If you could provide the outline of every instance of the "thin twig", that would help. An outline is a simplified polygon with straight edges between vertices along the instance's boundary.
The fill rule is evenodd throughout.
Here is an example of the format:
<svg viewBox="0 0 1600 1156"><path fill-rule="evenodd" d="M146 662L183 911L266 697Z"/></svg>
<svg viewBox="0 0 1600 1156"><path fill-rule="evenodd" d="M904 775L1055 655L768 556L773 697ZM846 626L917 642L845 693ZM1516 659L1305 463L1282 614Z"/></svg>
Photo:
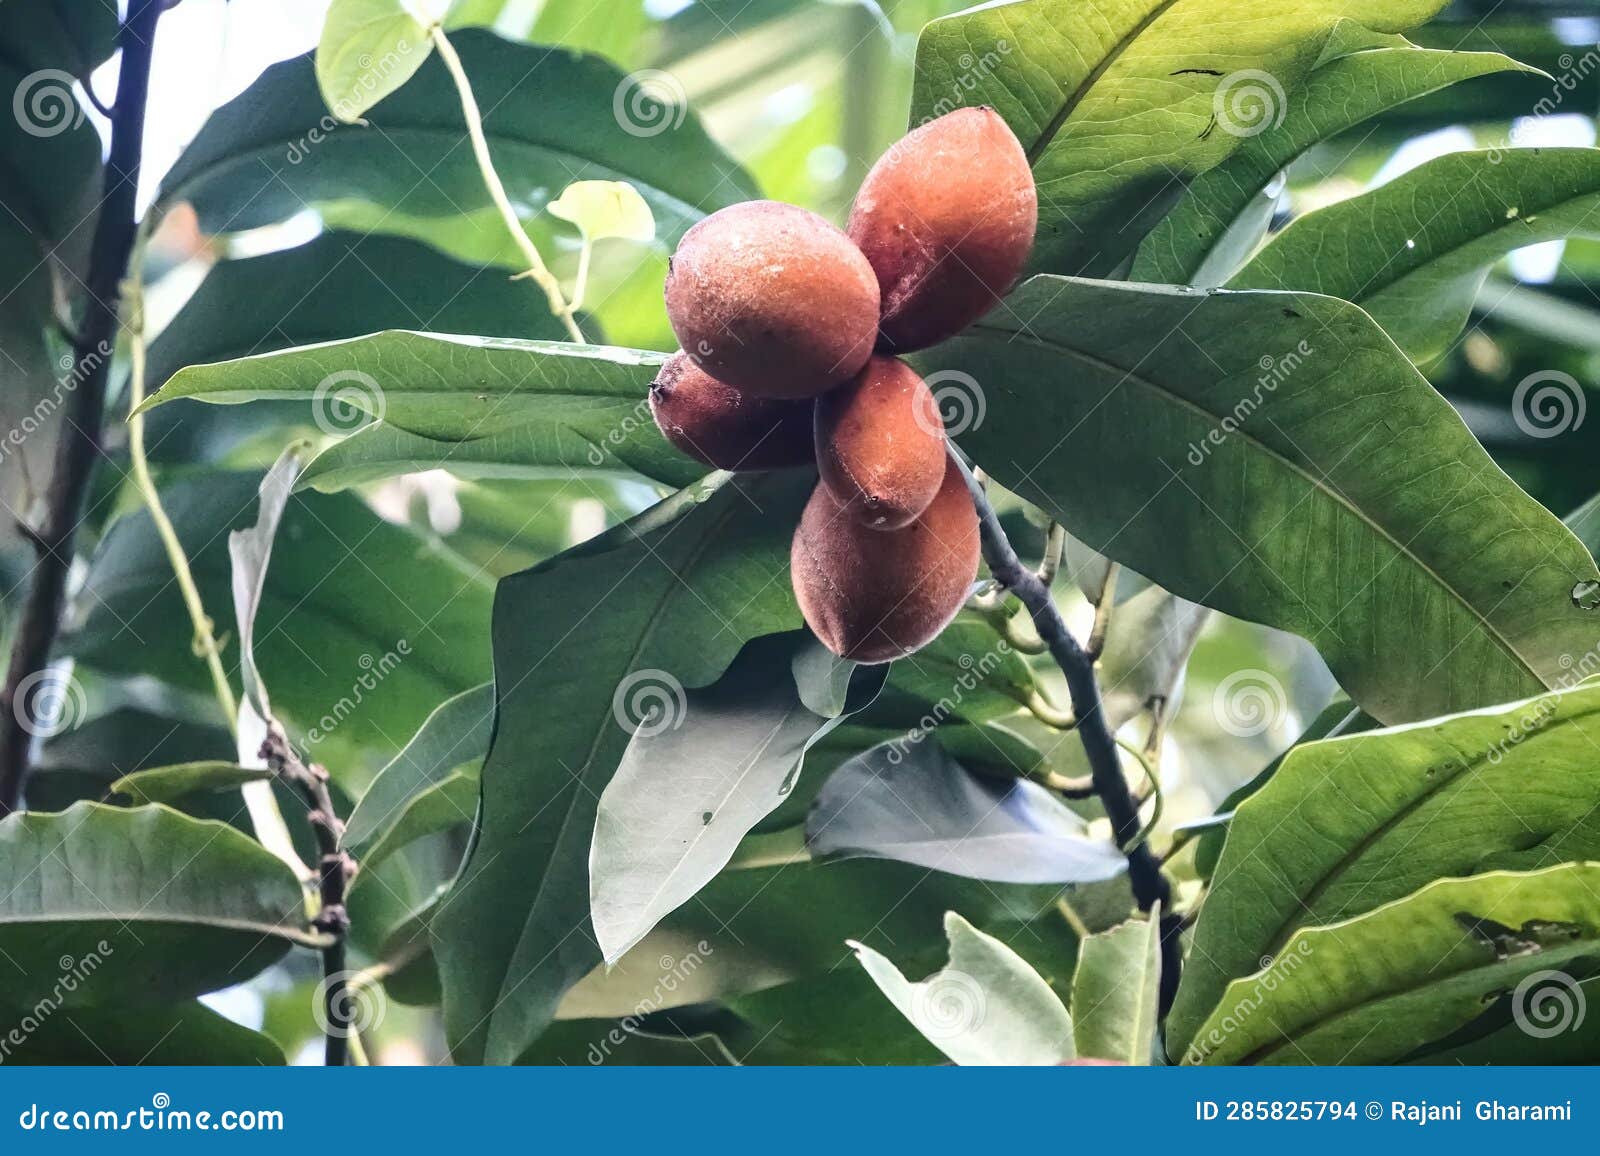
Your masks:
<svg viewBox="0 0 1600 1156"><path fill-rule="evenodd" d="M1059 522L1051 520L1047 533L1045 548L1037 574L1041 583L1048 589L1054 584L1064 552L1066 537L1065 529Z"/></svg>
<svg viewBox="0 0 1600 1156"><path fill-rule="evenodd" d="M1138 807L1121 768L1117 742L1110 731L1104 712L1093 661L1069 630L1049 592L1035 572L1023 565L1004 531L982 487L952 445L949 452L963 472L979 516L981 549L994 579L1021 599L1068 683L1078 733L1089 761L1095 792L1107 814L1117 845L1125 851L1134 898L1142 910L1149 911L1159 903L1163 913L1172 911L1172 888L1150 848L1142 839L1143 826ZM1164 1014L1175 994L1182 966L1179 917L1164 913L1161 922L1161 1008Z"/></svg>
<svg viewBox="0 0 1600 1156"><path fill-rule="evenodd" d="M1115 603L1115 594L1121 568L1118 563L1112 562L1108 567L1096 606L1094 619L1085 649L1091 660L1097 660L1103 652Z"/></svg>
<svg viewBox="0 0 1600 1156"><path fill-rule="evenodd" d="M0 817L18 808L32 752L32 730L26 709L16 701L26 679L47 665L62 621L76 536L92 476L100 453L106 389L118 325L118 300L137 230L136 200L154 38L161 0L132 0L120 34L121 62L100 213L95 226L86 281L86 316L74 349L74 364L66 385L72 394L65 408L41 525L30 536L38 551L27 598L18 619L5 683L0 692Z"/></svg>
<svg viewBox="0 0 1600 1156"><path fill-rule="evenodd" d="M430 35L455 84L473 151L484 184L505 225L528 267L523 275L533 280L545 291L551 312L563 322L572 341L581 343L585 340L574 315L576 308L565 301L558 281L549 270L516 214L494 165L483 126L481 113L462 62L441 26L435 24L430 30Z"/></svg>
<svg viewBox="0 0 1600 1156"><path fill-rule="evenodd" d="M329 1067L346 1065L354 1026L354 996L348 989L349 976L345 966L345 943L349 927L346 899L348 885L355 872L355 862L340 848L345 826L336 813L328 788L329 774L320 765L303 761L293 749L282 727L274 720L268 720L268 733L259 754L276 776L300 795L307 807L307 820L319 849L318 877L321 905L312 925L332 938L322 952L325 1025L325 1062Z"/></svg>

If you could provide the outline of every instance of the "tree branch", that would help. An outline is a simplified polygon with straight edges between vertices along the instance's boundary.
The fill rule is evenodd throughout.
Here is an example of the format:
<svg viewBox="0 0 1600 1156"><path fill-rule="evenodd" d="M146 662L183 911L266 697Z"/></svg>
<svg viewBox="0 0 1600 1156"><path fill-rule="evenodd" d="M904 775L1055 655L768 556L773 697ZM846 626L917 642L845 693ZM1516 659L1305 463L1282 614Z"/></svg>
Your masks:
<svg viewBox="0 0 1600 1156"><path fill-rule="evenodd" d="M1089 761L1093 788L1108 816L1117 845L1126 853L1134 896L1141 909L1148 912L1159 902L1162 911L1161 942L1162 965L1160 1003L1163 1015L1171 1004L1181 971L1180 917L1172 912L1171 886L1153 852L1140 837L1142 828L1138 805L1122 772L1117 743L1105 718L1093 661L1067 627L1048 590L1035 572L1021 563L982 487L952 445L949 451L963 473L979 516L982 553L996 582L1016 595L1030 613L1038 633L1067 680L1078 733Z"/></svg>
<svg viewBox="0 0 1600 1156"><path fill-rule="evenodd" d="M268 733L259 753L276 777L298 793L307 806L307 820L319 848L318 878L321 907L312 925L333 937L331 944L322 951L324 977L322 994L325 1017L325 1065L342 1067L348 1062L356 993L349 989L350 975L346 969L345 942L350 923L346 903L347 887L355 871L354 861L340 848L345 828L337 814L328 788L329 774L320 765L303 761L293 749L277 720L268 720Z"/></svg>
<svg viewBox="0 0 1600 1156"><path fill-rule="evenodd" d="M38 555L26 601L20 614L5 683L0 692L0 817L18 808L32 752L33 729L16 700L29 676L46 667L61 624L76 534L100 449L104 403L118 323L120 289L137 230L136 201L154 35L162 5L160 0L131 0L127 18L118 35L122 53L101 208L91 244L85 319L74 347L74 365L64 386L69 392L42 521L29 535Z"/></svg>

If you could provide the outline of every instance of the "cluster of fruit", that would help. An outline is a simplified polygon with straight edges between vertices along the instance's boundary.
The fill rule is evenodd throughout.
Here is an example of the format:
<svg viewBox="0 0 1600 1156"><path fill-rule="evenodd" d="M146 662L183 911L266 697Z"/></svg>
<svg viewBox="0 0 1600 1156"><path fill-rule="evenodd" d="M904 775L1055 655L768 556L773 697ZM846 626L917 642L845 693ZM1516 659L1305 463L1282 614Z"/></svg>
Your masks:
<svg viewBox="0 0 1600 1156"><path fill-rule="evenodd" d="M986 107L952 112L909 133L876 162L857 195L845 233L799 207L767 201L743 203L715 213L688 230L671 262L665 288L667 314L683 349L667 362L651 390L652 412L666 437L684 451L719 469L760 470L816 463L821 478L795 533L791 559L794 590L808 626L836 654L863 662L887 662L927 644L959 610L976 575L979 551L977 519L960 471L948 454L938 405L926 383L896 355L922 349L956 334L991 308L1022 273L1038 222L1036 192L1027 156L1002 118Z"/></svg>

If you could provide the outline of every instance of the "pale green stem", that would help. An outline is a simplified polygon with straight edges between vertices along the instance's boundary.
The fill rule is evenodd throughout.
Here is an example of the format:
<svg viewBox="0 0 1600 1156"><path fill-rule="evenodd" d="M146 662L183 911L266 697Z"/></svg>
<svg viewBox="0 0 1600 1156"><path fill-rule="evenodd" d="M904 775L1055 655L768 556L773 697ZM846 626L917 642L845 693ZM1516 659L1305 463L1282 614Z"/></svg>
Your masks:
<svg viewBox="0 0 1600 1156"><path fill-rule="evenodd" d="M549 270L521 223L494 166L483 127L482 117L462 62L441 26L435 24L430 30L430 35L456 86L474 155L485 187L528 267L523 276L531 278L544 290L552 313L562 321L572 341L582 343L585 339L573 315L575 307L565 301L558 280Z"/></svg>

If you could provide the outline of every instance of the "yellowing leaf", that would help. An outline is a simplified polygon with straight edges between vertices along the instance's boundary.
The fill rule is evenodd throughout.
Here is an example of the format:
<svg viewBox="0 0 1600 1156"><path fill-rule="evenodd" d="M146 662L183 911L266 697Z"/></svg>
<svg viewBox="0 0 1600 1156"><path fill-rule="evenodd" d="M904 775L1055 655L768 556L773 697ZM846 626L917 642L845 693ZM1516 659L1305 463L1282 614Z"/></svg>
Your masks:
<svg viewBox="0 0 1600 1156"><path fill-rule="evenodd" d="M604 238L620 238L648 243L655 238L655 221L650 207L632 185L618 181L585 180L572 183L548 207L552 214L577 226L590 242Z"/></svg>

